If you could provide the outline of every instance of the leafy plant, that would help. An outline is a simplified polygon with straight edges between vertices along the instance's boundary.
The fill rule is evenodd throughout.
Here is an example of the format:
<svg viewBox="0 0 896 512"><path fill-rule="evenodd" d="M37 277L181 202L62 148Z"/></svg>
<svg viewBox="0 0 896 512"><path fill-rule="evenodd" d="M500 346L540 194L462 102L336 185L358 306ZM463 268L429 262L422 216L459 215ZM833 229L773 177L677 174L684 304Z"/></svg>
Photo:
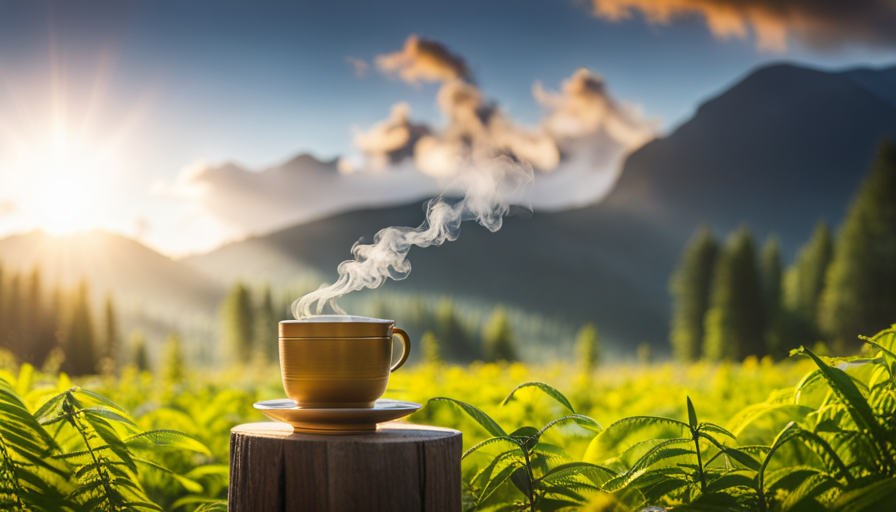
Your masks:
<svg viewBox="0 0 896 512"><path fill-rule="evenodd" d="M542 438L548 430L570 422L598 432L603 428L594 419L576 413L567 398L552 386L539 382L529 382L516 387L505 399L503 404L508 403L521 388L533 387L542 391L572 413L555 419L539 429L532 426L522 426L508 434L497 422L476 407L453 399L441 397L433 398L430 402L444 401L454 404L473 419L492 436L467 450L462 456L463 460L488 446L503 446L501 450L490 458L485 467L475 473L465 488L465 509L470 510L480 510L501 490L507 491L512 485L516 492L509 493L509 502L496 510L509 510L552 511L571 506L580 506L588 500L579 493L584 490L597 490L602 482L615 475L612 471L598 465L585 462L573 462L560 446L544 442Z"/></svg>
<svg viewBox="0 0 896 512"><path fill-rule="evenodd" d="M96 511L163 510L148 497L140 477L147 473L164 474L191 492L202 492L202 485L169 469L153 458L161 450L171 449L209 455L208 449L200 442L185 434L171 430L142 431L124 409L102 396L75 386L41 400L41 405L32 413L16 388L26 389L31 375L30 367L24 366L15 385L0 377L0 505L4 510L53 511Z"/></svg>

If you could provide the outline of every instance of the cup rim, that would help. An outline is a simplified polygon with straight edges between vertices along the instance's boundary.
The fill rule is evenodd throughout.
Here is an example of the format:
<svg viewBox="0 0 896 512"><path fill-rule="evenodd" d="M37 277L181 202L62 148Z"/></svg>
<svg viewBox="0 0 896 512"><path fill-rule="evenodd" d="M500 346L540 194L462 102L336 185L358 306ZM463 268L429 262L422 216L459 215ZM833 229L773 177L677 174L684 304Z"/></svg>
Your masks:
<svg viewBox="0 0 896 512"><path fill-rule="evenodd" d="M343 315L323 315L299 320L286 320L279 322L278 328L280 338L358 338L391 337L394 324L394 320Z"/></svg>

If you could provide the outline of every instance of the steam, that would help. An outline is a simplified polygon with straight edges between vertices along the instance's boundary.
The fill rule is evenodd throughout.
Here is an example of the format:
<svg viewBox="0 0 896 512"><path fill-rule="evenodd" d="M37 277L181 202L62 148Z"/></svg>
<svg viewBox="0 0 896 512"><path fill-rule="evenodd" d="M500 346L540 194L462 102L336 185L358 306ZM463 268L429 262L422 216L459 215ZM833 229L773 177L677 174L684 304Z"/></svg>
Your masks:
<svg viewBox="0 0 896 512"><path fill-rule="evenodd" d="M518 162L506 156L496 155L490 147L474 145L468 148L467 161L457 176L447 187L449 191L463 193L460 201L443 195L426 202L426 221L418 227L387 227L376 234L372 244L355 243L351 251L354 259L342 262L338 267L339 278L333 285L325 286L296 300L292 305L292 312L296 320L322 314L327 307L340 314L347 314L337 303L338 299L347 293L367 288L374 289L383 284L386 279L401 280L406 278L412 269L407 257L412 246L423 247L438 246L447 241L453 241L458 237L462 221L474 220L494 233L501 228L504 216L509 212L514 199L519 198L522 190L533 178L532 168L524 162Z"/></svg>

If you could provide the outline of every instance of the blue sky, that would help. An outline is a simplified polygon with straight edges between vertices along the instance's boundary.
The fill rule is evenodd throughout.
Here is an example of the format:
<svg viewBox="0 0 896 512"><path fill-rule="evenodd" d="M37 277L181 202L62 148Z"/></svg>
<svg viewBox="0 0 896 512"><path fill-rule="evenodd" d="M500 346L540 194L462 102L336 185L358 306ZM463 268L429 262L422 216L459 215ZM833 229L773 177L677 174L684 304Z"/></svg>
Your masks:
<svg viewBox="0 0 896 512"><path fill-rule="evenodd" d="M544 112L531 96L535 80L554 90L582 65L603 76L614 99L639 105L645 118L657 120L665 131L686 119L699 102L719 92L757 66L787 60L827 69L896 63L896 51L885 43L872 48L859 41L823 51L806 45L798 36L789 39L786 51L760 50L754 38L719 40L698 13L686 15L667 24L649 24L639 15L615 22L593 16L591 4L583 1L514 0L431 2L255 2L159 0L109 2L3 2L0 6L0 103L3 127L34 142L49 130L53 94L63 98L69 127L90 124L91 145L99 146L127 131L111 175L100 178L115 184L103 190L117 223L102 226L127 232L127 224L141 217L162 230L189 209L186 204L149 193L154 183L174 180L185 166L200 160L217 163L232 159L252 169L261 169L306 151L327 159L351 152L351 126L366 128L385 117L392 105L403 100L413 108L413 117L437 126L441 121L435 105L436 83L414 87L379 72L372 63L377 55L399 50L411 33L440 41L468 62L478 87L516 120L535 126ZM365 76L357 77L348 57L372 64ZM4 224L0 217L0 234L27 228L25 221ZM163 242L164 235L153 242L162 249L177 253L178 242ZM4 197L0 186L0 201L24 201L28 198Z"/></svg>

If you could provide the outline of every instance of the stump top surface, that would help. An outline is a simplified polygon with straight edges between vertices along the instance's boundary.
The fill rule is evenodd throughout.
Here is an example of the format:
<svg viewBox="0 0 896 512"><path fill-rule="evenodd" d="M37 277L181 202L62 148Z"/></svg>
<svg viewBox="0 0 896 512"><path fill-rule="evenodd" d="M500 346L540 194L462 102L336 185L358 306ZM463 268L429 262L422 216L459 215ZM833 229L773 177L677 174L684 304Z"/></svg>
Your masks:
<svg viewBox="0 0 896 512"><path fill-rule="evenodd" d="M360 434L337 435L331 434L315 434L294 432L293 427L285 423L273 422L262 422L239 425L230 430L232 434L252 437L277 438L288 442L292 441L301 442L336 442L367 443L424 442L431 440L438 440L461 435L461 431L438 427L393 421L380 424L375 432Z"/></svg>

